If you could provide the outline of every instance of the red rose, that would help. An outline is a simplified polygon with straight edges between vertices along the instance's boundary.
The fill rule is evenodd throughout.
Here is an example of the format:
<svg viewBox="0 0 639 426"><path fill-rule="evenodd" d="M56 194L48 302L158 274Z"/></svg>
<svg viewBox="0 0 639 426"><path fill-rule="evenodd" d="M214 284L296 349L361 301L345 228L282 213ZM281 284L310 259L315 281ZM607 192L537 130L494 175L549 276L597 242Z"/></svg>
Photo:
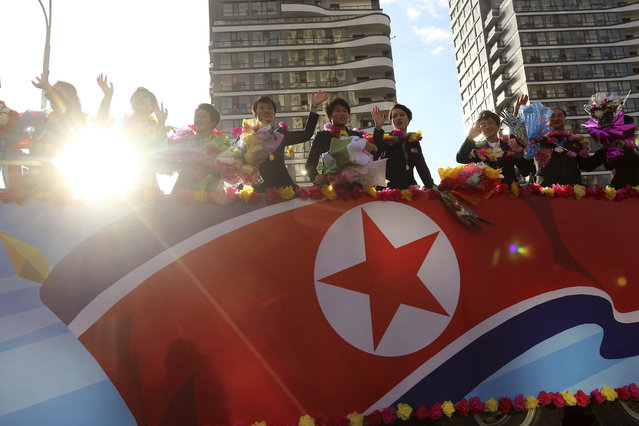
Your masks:
<svg viewBox="0 0 639 426"><path fill-rule="evenodd" d="M505 414L510 412L512 408L513 404L511 399L507 397L502 397L499 401L498 406L500 411Z"/></svg>
<svg viewBox="0 0 639 426"><path fill-rule="evenodd" d="M308 200L310 193L308 189L307 188L298 187L294 189L296 193L301 199L305 200Z"/></svg>
<svg viewBox="0 0 639 426"><path fill-rule="evenodd" d="M594 188L586 187L585 190L586 196L596 196L597 192Z"/></svg>
<svg viewBox="0 0 639 426"><path fill-rule="evenodd" d="M623 386L625 387L615 388L615 390L618 395L618 399L624 401L630 399L630 392L628 386Z"/></svg>
<svg viewBox="0 0 639 426"><path fill-rule="evenodd" d="M336 419L334 423L334 426L348 426L350 425L350 421L347 417L343 416Z"/></svg>
<svg viewBox="0 0 639 426"><path fill-rule="evenodd" d="M396 420L396 412L394 408L392 407L386 407L381 410L381 415L384 423L388 425L394 423Z"/></svg>
<svg viewBox="0 0 639 426"><path fill-rule="evenodd" d="M315 199L319 199L323 198L323 195L320 188L317 186L312 186L309 190L310 198Z"/></svg>
<svg viewBox="0 0 639 426"><path fill-rule="evenodd" d="M623 188L621 188L617 190L616 193L614 200L615 201L619 202L626 198L628 198L626 190Z"/></svg>
<svg viewBox="0 0 639 426"><path fill-rule="evenodd" d="M552 399L553 404L558 408L562 408L566 405L566 401L560 393L551 393Z"/></svg>
<svg viewBox="0 0 639 426"><path fill-rule="evenodd" d="M392 199L394 201L401 201L402 199L402 197L401 190L397 189L393 189L392 191L391 189Z"/></svg>
<svg viewBox="0 0 639 426"><path fill-rule="evenodd" d="M521 198L525 198L529 196L530 195L530 191L528 189L524 188L519 188L519 197Z"/></svg>
<svg viewBox="0 0 639 426"><path fill-rule="evenodd" d="M577 401L577 405L581 407L585 407L589 405L591 401L589 396L586 394L581 390L580 390L574 395Z"/></svg>
<svg viewBox="0 0 639 426"><path fill-rule="evenodd" d="M463 398L456 406L455 404L455 409L461 414L464 416L467 416L470 410L470 406L466 398Z"/></svg>
<svg viewBox="0 0 639 426"><path fill-rule="evenodd" d="M637 400L639 400L639 388L637 385L633 383L634 384L629 385L629 389L631 398Z"/></svg>
<svg viewBox="0 0 639 426"><path fill-rule="evenodd" d="M484 409L484 405L481 401L479 397L474 397L469 400L469 402L471 411L475 414L479 414L483 413Z"/></svg>
<svg viewBox="0 0 639 426"><path fill-rule="evenodd" d="M601 404L606 401L606 397L597 389L596 389L591 392L592 399L593 398L595 401L595 403L600 404Z"/></svg>
<svg viewBox="0 0 639 426"><path fill-rule="evenodd" d="M551 404L552 400L552 396L544 391L541 391L538 396L537 398L539 402L539 405L544 406Z"/></svg>
<svg viewBox="0 0 639 426"><path fill-rule="evenodd" d="M418 420L422 421L428 417L428 410L424 405L420 405L417 410L416 409L415 415Z"/></svg>
<svg viewBox="0 0 639 426"><path fill-rule="evenodd" d="M266 189L266 195L267 201L270 205L271 204L277 203L281 201L281 197L280 193L278 189L274 187L270 187Z"/></svg>
<svg viewBox="0 0 639 426"><path fill-rule="evenodd" d="M563 186L566 197L573 197L574 193L574 187L570 185L566 185L564 186Z"/></svg>
<svg viewBox="0 0 639 426"><path fill-rule="evenodd" d="M380 425L382 421L382 417L380 411L376 410L371 413L367 415L364 416L364 420L370 425L372 426L376 426Z"/></svg>
<svg viewBox="0 0 639 426"><path fill-rule="evenodd" d="M530 183L528 186L528 190L533 194L540 195L542 194L542 186L536 183Z"/></svg>
<svg viewBox="0 0 639 426"><path fill-rule="evenodd" d="M261 194L255 191L251 193L249 197L249 203L254 204L258 204L262 201L262 197Z"/></svg>
<svg viewBox="0 0 639 426"><path fill-rule="evenodd" d="M525 400L523 394L518 394L520 395L517 395L513 402L513 407L515 411L523 411L525 408Z"/></svg>
<svg viewBox="0 0 639 426"><path fill-rule="evenodd" d="M435 420L442 417L443 413L441 405L439 402L437 402L431 406L429 410L429 417Z"/></svg>

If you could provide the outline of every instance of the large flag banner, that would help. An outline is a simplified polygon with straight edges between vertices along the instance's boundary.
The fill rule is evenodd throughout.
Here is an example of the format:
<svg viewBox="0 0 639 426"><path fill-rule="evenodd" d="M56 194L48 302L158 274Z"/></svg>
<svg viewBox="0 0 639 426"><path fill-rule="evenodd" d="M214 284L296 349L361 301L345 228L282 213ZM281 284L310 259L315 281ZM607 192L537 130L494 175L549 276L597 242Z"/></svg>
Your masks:
<svg viewBox="0 0 639 426"><path fill-rule="evenodd" d="M410 202L380 201L368 197L347 201L291 201L269 205L248 204L184 206L170 198L137 207L77 205L61 207L35 201L0 205L0 378L0 424L51 424L230 425L237 421L287 424L303 415L337 417L354 411L368 412L402 402L414 406L478 396L483 400L579 389L589 392L604 385L619 387L637 381L639 368L639 273L636 267L639 200L554 199L538 196L514 199L504 194L478 204L476 212L493 223L474 231L455 219L440 200L425 198Z"/></svg>

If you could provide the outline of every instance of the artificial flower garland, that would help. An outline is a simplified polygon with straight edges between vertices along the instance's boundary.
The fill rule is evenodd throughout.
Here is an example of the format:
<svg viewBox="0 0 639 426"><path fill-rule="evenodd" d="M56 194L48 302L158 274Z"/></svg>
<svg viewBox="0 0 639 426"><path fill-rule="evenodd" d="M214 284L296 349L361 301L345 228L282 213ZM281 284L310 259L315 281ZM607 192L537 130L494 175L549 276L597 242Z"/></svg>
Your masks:
<svg viewBox="0 0 639 426"><path fill-rule="evenodd" d="M384 133L383 138L383 142L388 145L392 146L399 143L411 143L418 142L422 140L422 130L415 132L405 132L400 129L396 129L389 133ZM373 141L373 135L367 133L366 138L372 143Z"/></svg>
<svg viewBox="0 0 639 426"><path fill-rule="evenodd" d="M536 397L531 395L525 397L522 393L513 398L503 397L498 400L491 397L483 402L479 397L463 398L456 404L449 400L442 403L436 402L429 407L421 405L415 409L410 405L402 403L373 411L367 414L360 413L355 411L333 419L320 415L314 418L307 414L294 421L289 422L287 426L362 426L401 425L410 420L422 422L444 418L451 418L455 415L461 416L476 415L499 412L506 414L533 410L539 407L555 408L572 407L576 406L584 408L592 404L600 405L606 402L633 400L639 400L639 387L634 383L616 389L606 385L587 394L583 390L579 390L573 394L571 390L567 390L560 392L551 392L541 391ZM232 426L248 426L248 423L241 421L233 421ZM268 426L267 421L259 421L251 424L251 426Z"/></svg>
<svg viewBox="0 0 639 426"><path fill-rule="evenodd" d="M567 156L574 158L579 156L586 159L590 150L590 145L588 140L581 134L573 134L561 131L554 130L539 138L530 140L523 158L530 159L536 159L538 163L542 168L547 166L550 161L553 151L560 153L565 152Z"/></svg>
<svg viewBox="0 0 639 426"><path fill-rule="evenodd" d="M514 158L522 158L523 154L523 150L516 142L512 143L509 135L502 135L498 140L496 148L492 148L486 140L475 142L475 150L471 151L469 157L472 158L474 154L483 162L489 161L490 162L494 162L501 158L502 160L510 161ZM500 143L507 143L510 149L505 151L501 148Z"/></svg>

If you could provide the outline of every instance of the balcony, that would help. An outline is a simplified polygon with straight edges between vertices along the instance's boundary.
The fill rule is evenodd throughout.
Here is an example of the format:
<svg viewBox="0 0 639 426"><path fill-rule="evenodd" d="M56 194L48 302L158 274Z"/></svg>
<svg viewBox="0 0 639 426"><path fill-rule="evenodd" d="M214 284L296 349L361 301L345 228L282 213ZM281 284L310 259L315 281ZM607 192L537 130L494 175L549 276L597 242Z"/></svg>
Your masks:
<svg viewBox="0 0 639 426"><path fill-rule="evenodd" d="M484 27L485 29L489 29L495 25L497 24L500 15L500 11L498 7L496 8L492 8L488 14L484 22Z"/></svg>
<svg viewBox="0 0 639 426"><path fill-rule="evenodd" d="M502 73L505 68L508 64L508 61L505 56L501 55L503 56L499 56L497 60L491 65L491 75L494 75Z"/></svg>
<svg viewBox="0 0 639 426"><path fill-rule="evenodd" d="M502 28L500 25L496 25L489 31L486 37L486 45L489 46L500 39L502 32Z"/></svg>
<svg viewBox="0 0 639 426"><path fill-rule="evenodd" d="M510 89L507 89L498 95L495 101L495 106L497 111L501 110L507 107L511 104L512 98L512 93Z"/></svg>
<svg viewBox="0 0 639 426"><path fill-rule="evenodd" d="M494 91L497 92L501 90L505 87L506 87L510 80L510 77L508 73L504 73L497 76L494 81L493 88L494 86Z"/></svg>
<svg viewBox="0 0 639 426"><path fill-rule="evenodd" d="M503 41L499 40L494 46L490 48L489 53L489 61L492 61L498 55L502 53L505 47L505 43Z"/></svg>

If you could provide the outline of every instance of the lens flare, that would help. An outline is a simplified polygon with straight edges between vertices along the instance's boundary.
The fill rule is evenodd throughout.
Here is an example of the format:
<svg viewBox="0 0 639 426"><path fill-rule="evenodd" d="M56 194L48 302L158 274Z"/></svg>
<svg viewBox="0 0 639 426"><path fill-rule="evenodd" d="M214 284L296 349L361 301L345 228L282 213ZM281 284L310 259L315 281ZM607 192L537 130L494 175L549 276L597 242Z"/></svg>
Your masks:
<svg viewBox="0 0 639 426"><path fill-rule="evenodd" d="M619 277L617 281L617 285L621 287L625 287L626 286L628 282L626 278L624 277Z"/></svg>
<svg viewBox="0 0 639 426"><path fill-rule="evenodd" d="M528 256L530 252L529 248L525 247L520 247L514 243L509 246L509 252L513 254L519 254L523 256Z"/></svg>

